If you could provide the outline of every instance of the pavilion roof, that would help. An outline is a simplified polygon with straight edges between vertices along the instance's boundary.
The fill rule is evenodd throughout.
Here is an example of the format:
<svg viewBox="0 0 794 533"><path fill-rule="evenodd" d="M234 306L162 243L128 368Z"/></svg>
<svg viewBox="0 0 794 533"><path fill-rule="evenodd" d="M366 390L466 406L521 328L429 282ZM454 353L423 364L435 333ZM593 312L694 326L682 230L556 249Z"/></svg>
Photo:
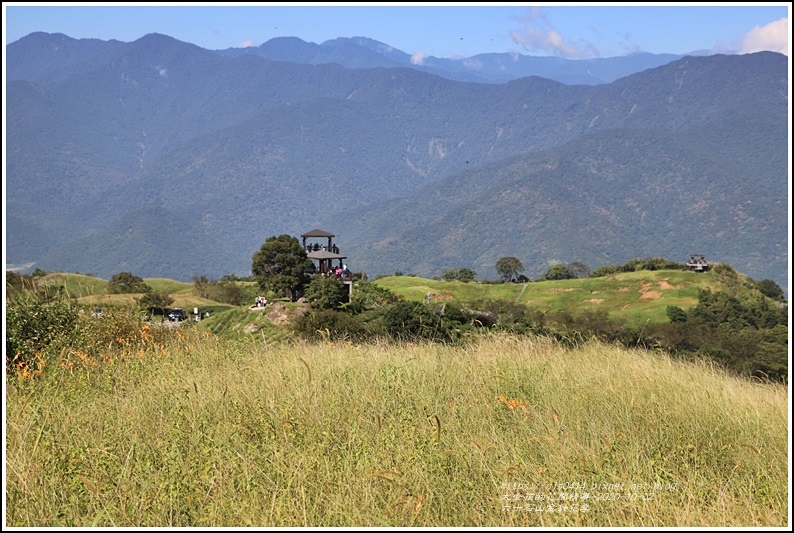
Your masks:
<svg viewBox="0 0 794 533"><path fill-rule="evenodd" d="M334 237L335 235L329 232L319 229L314 229L300 235L304 238L313 237Z"/></svg>
<svg viewBox="0 0 794 533"><path fill-rule="evenodd" d="M347 257L342 255L323 250L308 252L307 255L308 258L313 260L336 259L344 259Z"/></svg>

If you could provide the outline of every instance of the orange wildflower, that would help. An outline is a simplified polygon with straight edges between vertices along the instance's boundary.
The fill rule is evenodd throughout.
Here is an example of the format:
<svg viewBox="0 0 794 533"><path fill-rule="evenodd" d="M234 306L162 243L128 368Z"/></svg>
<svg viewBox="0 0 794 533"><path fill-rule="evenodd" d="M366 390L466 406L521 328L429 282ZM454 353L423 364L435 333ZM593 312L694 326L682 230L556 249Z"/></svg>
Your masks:
<svg viewBox="0 0 794 533"><path fill-rule="evenodd" d="M523 400L512 399L506 400L504 396L502 395L497 397L498 402L503 404L510 409L514 409L519 408L526 409L527 403Z"/></svg>

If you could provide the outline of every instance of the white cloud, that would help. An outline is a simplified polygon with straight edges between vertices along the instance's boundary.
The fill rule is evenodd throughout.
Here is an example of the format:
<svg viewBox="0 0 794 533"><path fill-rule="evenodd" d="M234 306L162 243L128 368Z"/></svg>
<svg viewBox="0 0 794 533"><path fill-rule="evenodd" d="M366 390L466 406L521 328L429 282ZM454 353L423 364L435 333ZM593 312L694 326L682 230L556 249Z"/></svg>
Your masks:
<svg viewBox="0 0 794 533"><path fill-rule="evenodd" d="M252 47L256 46L256 42L253 40L248 39L241 42L238 46L240 48L245 48Z"/></svg>
<svg viewBox="0 0 794 533"><path fill-rule="evenodd" d="M761 27L756 26L745 35L740 52L741 53L751 53L761 51L772 51L784 54L789 56L789 18L783 18Z"/></svg>
<svg viewBox="0 0 794 533"><path fill-rule="evenodd" d="M463 62L464 67L471 70L481 70L483 66L482 62L476 59L470 58L465 58Z"/></svg>
<svg viewBox="0 0 794 533"><path fill-rule="evenodd" d="M412 64L421 66L424 62L424 60L428 57L426 53L420 52L416 52L411 56L410 60Z"/></svg>
<svg viewBox="0 0 794 533"><path fill-rule="evenodd" d="M538 7L533 7L528 9L524 15L516 18L522 24L522 28L508 31L514 42L520 45L527 51L548 53L552 55L567 58L573 58L596 57L600 55L595 46L590 43L584 43L577 46L570 43L554 28L542 8Z"/></svg>

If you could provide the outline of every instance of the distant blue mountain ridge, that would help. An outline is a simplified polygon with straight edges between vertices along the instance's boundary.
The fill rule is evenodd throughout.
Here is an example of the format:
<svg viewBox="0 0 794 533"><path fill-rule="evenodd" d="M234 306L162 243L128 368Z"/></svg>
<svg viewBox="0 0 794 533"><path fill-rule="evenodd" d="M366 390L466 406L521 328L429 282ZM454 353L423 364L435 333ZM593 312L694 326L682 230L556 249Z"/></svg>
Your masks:
<svg viewBox="0 0 794 533"><path fill-rule="evenodd" d="M318 45L295 38L276 38L258 47L211 51L158 33L127 43L36 32L6 46L4 220L7 267L91 273L108 279L117 272L189 281L193 275L249 275L252 255L270 236L319 228L334 233L351 269L373 276L400 271L432 278L451 268L471 268L482 279L495 279L497 259L513 255L533 280L558 263L580 262L592 268L653 256L684 262L690 253L704 253L710 262L726 262L753 279L771 279L788 291L789 162L788 59L780 53L655 56L648 54L596 60L571 60L488 53L465 60L424 58L421 65L404 52L366 38L339 38ZM489 71L509 81L485 80ZM642 60L665 62L652 67Z"/></svg>
<svg viewBox="0 0 794 533"><path fill-rule="evenodd" d="M464 58L440 58L428 55L412 61L413 56L381 42L364 37L338 38L318 44L307 42L295 37L280 37L272 39L257 47L233 48L217 51L223 55L233 57L248 54L255 54L271 60L310 64L337 63L347 68L411 68L452 80L485 83L502 83L524 77L537 76L568 84L594 85L608 83L631 74L666 64L685 56L670 54L640 53L616 57L574 60L556 57L532 56L515 53L486 53Z"/></svg>
<svg viewBox="0 0 794 533"><path fill-rule="evenodd" d="M305 41L297 37L276 37L256 47L234 48L213 51L224 57L236 57L253 55L276 61L313 65L336 63L346 68L409 68L456 81L498 84L525 77L536 76L568 84L596 85L610 83L628 75L667 64L686 56L671 54L639 53L608 58L574 59L546 56L532 56L515 53L486 53L464 58L440 58L428 55L414 60L412 55L381 42L365 37L341 37L318 44ZM9 51L25 49L25 62L15 61L21 54L7 54L8 78L47 83L60 80L59 76L65 72L71 74L82 65L88 67L109 59L114 54L121 52L128 43L114 40L74 39L65 35L34 32L8 45ZM49 52L54 49L59 51L57 63ZM704 51L687 55L706 55Z"/></svg>

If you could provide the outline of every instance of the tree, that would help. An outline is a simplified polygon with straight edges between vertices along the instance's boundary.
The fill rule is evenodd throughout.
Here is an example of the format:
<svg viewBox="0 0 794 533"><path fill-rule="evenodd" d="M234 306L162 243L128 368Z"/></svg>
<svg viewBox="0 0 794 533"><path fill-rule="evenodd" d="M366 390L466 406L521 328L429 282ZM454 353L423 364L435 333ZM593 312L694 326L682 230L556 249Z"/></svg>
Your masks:
<svg viewBox="0 0 794 533"><path fill-rule="evenodd" d="M260 288L264 291L271 291L277 294L285 293L292 301L296 301L305 285L310 281L309 273L314 272L314 266L297 238L286 234L269 237L259 250L252 257L252 272Z"/></svg>
<svg viewBox="0 0 794 533"><path fill-rule="evenodd" d="M442 274L441 279L445 281L451 281L458 280L456 281L467 282L472 281L476 278L476 274L473 270L466 268L456 268L452 269L448 269Z"/></svg>
<svg viewBox="0 0 794 533"><path fill-rule="evenodd" d="M135 300L140 308L149 310L154 309L159 310L161 315L165 315L165 309L169 307L174 301L174 300L168 293L155 291L145 294L140 298Z"/></svg>
<svg viewBox="0 0 794 533"><path fill-rule="evenodd" d="M496 266L497 273L499 274L503 282L509 282L515 279L519 272L523 271L523 266L517 258L513 257L502 257L497 261Z"/></svg>
<svg viewBox="0 0 794 533"><path fill-rule="evenodd" d="M588 266L578 261L575 261L567 265L567 269L573 274L575 278L584 278L589 277L591 272Z"/></svg>
<svg viewBox="0 0 794 533"><path fill-rule="evenodd" d="M561 264L556 264L551 267L546 273L543 277L543 279L548 280L560 280L573 279L576 277L568 268Z"/></svg>
<svg viewBox="0 0 794 533"><path fill-rule="evenodd" d="M143 278L134 275L128 272L121 272L112 276L108 286L111 293L123 294L126 293L149 293L152 289L144 282Z"/></svg>
<svg viewBox="0 0 794 533"><path fill-rule="evenodd" d="M774 300L781 301L785 301L785 295L781 287L777 283L772 280L764 279L756 283L756 286L761 293L770 298Z"/></svg>

